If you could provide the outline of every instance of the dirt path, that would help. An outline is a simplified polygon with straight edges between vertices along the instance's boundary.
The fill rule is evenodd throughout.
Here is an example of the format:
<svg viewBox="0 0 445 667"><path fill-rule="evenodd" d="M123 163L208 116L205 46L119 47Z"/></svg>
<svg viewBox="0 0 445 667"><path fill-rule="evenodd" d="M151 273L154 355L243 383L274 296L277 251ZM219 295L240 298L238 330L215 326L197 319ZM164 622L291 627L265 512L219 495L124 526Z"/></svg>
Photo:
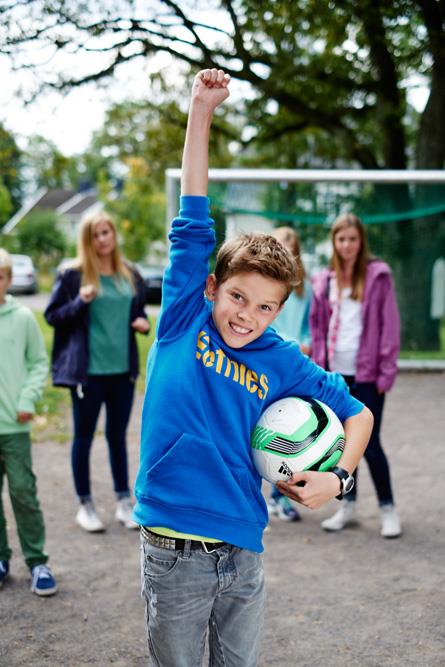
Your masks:
<svg viewBox="0 0 445 667"><path fill-rule="evenodd" d="M336 500L319 512L303 511L303 523L289 525L272 518L271 531L265 535L265 562L268 590L268 604L261 667L292 665L300 667L441 667L445 666L445 538L444 531L445 497L444 490L445 374L402 374L387 400L383 435L386 449L392 464L393 482L406 533L401 540L386 541L380 538L377 507L365 464L361 470L359 501L360 525L333 536L319 529L319 523L337 507ZM143 607L139 594L138 533L127 531L113 521L114 501L104 439L99 435L93 451L93 482L97 505L109 527L104 535L87 535L74 525L75 506L70 472L68 444L45 443L34 445L34 464L47 526L47 546L60 588L59 595L45 600L29 594L27 572L21 557L8 499L4 497L14 555L11 578L0 592L0 666L19 667L109 665L136 667L147 664ZM134 410L130 437L131 471L135 475L137 463L137 435L140 404Z"/></svg>

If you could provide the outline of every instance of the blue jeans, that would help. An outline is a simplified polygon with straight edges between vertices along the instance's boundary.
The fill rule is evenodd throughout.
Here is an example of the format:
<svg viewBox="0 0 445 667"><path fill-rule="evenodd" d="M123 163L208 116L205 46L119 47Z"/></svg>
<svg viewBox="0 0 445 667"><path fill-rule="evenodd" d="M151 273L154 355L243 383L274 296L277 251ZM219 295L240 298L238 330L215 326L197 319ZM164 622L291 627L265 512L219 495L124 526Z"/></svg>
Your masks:
<svg viewBox="0 0 445 667"><path fill-rule="evenodd" d="M188 541L183 551L170 550L156 547L148 543L141 537L141 559L142 595L145 599L148 643L152 665L158 667L197 667L202 665L207 633L210 653L209 666L214 667L255 667L258 663L265 602L264 576L261 556L257 553L229 545L223 546L210 553L200 550L190 550Z"/></svg>
<svg viewBox="0 0 445 667"><path fill-rule="evenodd" d="M380 431L384 404L385 394L379 394L375 383L356 383L353 377L349 376L344 376L345 380L349 386L351 395L358 399L366 405L372 413L374 417L374 424L369 443L365 451L364 456L369 468L380 506L393 504L393 497L389 466L388 461L382 447L380 439ZM355 484L353 489L345 498L345 500L352 501L356 500L357 490L357 479L358 469L354 472Z"/></svg>
<svg viewBox="0 0 445 667"><path fill-rule="evenodd" d="M87 384L82 387L84 398L80 398L75 388L71 389L72 406L74 426L74 438L72 446L71 459L76 492L80 499L89 499L91 495L89 462L90 452L101 406L105 403L106 413L105 433L108 445L110 462L114 485L114 489L118 497L129 496L127 451L126 446L126 432L132 407L135 385L128 373L124 374L89 376Z"/></svg>

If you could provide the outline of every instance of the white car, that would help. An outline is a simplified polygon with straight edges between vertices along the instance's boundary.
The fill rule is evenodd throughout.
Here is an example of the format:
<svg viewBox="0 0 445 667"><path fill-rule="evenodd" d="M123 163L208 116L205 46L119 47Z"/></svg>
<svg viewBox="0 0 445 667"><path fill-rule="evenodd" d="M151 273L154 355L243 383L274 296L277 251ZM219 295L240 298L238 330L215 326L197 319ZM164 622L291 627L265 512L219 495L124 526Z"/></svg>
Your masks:
<svg viewBox="0 0 445 667"><path fill-rule="evenodd" d="M12 264L12 280L11 285L8 291L12 293L26 293L33 294L38 291L37 278L36 270L30 257L26 255L16 254L11 254Z"/></svg>

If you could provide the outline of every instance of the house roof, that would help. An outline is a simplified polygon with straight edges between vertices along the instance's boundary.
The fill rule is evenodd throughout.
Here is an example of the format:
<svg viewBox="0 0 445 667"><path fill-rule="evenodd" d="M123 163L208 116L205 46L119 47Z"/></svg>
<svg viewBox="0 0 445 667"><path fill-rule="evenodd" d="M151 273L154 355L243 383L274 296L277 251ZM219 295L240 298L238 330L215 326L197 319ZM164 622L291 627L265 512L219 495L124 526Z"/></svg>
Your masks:
<svg viewBox="0 0 445 667"><path fill-rule="evenodd" d="M98 207L102 207L95 193L91 191L79 192L67 189L52 189L42 188L37 192L35 196L17 211L3 227L2 232L6 234L12 231L19 222L27 215L36 210L52 210L60 214L79 216L91 208Z"/></svg>

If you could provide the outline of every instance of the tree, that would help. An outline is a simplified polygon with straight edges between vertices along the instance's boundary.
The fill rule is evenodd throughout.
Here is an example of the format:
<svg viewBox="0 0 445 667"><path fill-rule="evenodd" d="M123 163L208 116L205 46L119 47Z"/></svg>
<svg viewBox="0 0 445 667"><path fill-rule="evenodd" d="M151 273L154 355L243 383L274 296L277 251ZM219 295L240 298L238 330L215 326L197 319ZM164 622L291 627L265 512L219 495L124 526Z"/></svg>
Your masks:
<svg viewBox="0 0 445 667"><path fill-rule="evenodd" d="M13 207L9 191L4 184L2 179L0 176L0 228L6 223L12 213Z"/></svg>
<svg viewBox="0 0 445 667"><path fill-rule="evenodd" d="M173 97L178 97L178 89L171 90L159 76L156 97L162 97L163 105L158 105L149 100L137 101L126 101L112 106L107 112L102 128L95 133L86 154L80 157L80 162L86 166L92 179L97 185L102 199L109 210L115 214L126 256L138 262L146 256L150 242L162 238L165 231L165 197L164 192L165 170L169 167L178 167L181 161L187 113ZM233 157L229 149L230 141L239 139L239 130L227 118L227 112L223 110L215 118L211 141L210 160L211 166L226 167L231 165ZM113 194L112 181L124 183L117 199Z"/></svg>
<svg viewBox="0 0 445 667"><path fill-rule="evenodd" d="M12 207L8 213L14 213L19 207L22 195L22 179L21 175L22 161L22 153L17 144L13 135L0 123L0 179L9 196Z"/></svg>
<svg viewBox="0 0 445 667"><path fill-rule="evenodd" d="M102 187L102 193L106 207L115 217L120 235L125 256L134 261L143 260L147 254L149 243L162 237L164 229L163 201L154 190L150 175L149 165L141 158L127 158L127 164L129 172L119 199L110 197L110 188Z"/></svg>
<svg viewBox="0 0 445 667"><path fill-rule="evenodd" d="M312 133L311 156L328 164L347 164L369 168L444 168L445 152L445 0L275 0L274 4L266 0L164 0L137 4L130 0L70 2L66 0L27 0L25 13L23 3L9 3L0 10L4 26L0 35L0 51L16 59L17 66L37 67L42 84L61 91L90 82L102 81L130 63L163 52L194 69L211 66L223 67L235 78L247 84L245 99L237 102L237 110L247 118L243 140L271 146L287 139ZM416 244L407 233L410 224L399 224L397 231L399 254L396 271L400 276L402 301L411 294L410 281L421 271L429 273L429 266L419 266ZM425 109L417 116L412 114L407 93L420 80L430 89ZM438 332L425 312L424 324L416 334L425 346L433 347L438 345ZM409 188L399 188L396 201L409 204ZM75 68L81 51L90 56L86 67ZM405 320L404 329L407 345L415 324ZM429 281L423 289L423 304L429 301ZM419 233L419 242L424 245L430 235ZM42 49L49 56L42 66ZM25 47L40 46L40 50Z"/></svg>
<svg viewBox="0 0 445 667"><path fill-rule="evenodd" d="M23 155L27 165L28 177L35 187L45 187L51 189L57 188L68 189L77 189L81 176L79 172L78 158L66 157L57 147L54 143L37 134L29 138L26 153Z"/></svg>
<svg viewBox="0 0 445 667"><path fill-rule="evenodd" d="M35 211L24 218L17 227L14 244L15 252L23 253L31 255L36 265L41 268L45 265L52 266L58 263L65 253L67 246L67 241L63 233L58 227L58 218L54 212L47 210Z"/></svg>
<svg viewBox="0 0 445 667"><path fill-rule="evenodd" d="M174 1L167 0L137 5L130 0L73 3L66 0L28 0L25 5L11 2L0 9L4 25L0 37L0 51L16 58L17 66L37 67L44 85L61 90L109 77L119 68L142 57L149 59L162 50L193 67L222 66L234 77L250 84L256 94L252 105L261 115L261 132L270 137L300 132L309 127L317 127L337 142L340 153L364 167L406 168L409 156L404 121L411 76L424 76L430 88L428 102L419 119L416 166L420 168L442 168L445 157L445 129L442 121L445 110L445 8L443 0L297 0L275 0L272 6L267 0ZM90 56L86 69L72 67L82 51ZM25 49L28 45L40 46L48 56L43 65L35 49ZM277 120L277 110L270 107L272 99L283 113ZM56 57L63 51L64 59Z"/></svg>
<svg viewBox="0 0 445 667"><path fill-rule="evenodd" d="M178 89L173 90L165 85L162 79L158 79L158 84L152 94L157 99L162 99L162 105L149 100L135 101L127 101L114 105L107 111L102 128L94 134L93 139L87 153L88 157L83 159L91 165L95 162L97 171L116 177L124 177L122 166L129 158L142 158L149 165L151 186L157 189L164 189L165 171L168 167L178 167L181 163L183 144L187 118L186 108L182 109L174 95L178 98ZM216 117L211 138L210 159L211 166L226 167L232 163L233 157L229 149L230 141L239 139L239 129L227 119L227 112L222 111Z"/></svg>

